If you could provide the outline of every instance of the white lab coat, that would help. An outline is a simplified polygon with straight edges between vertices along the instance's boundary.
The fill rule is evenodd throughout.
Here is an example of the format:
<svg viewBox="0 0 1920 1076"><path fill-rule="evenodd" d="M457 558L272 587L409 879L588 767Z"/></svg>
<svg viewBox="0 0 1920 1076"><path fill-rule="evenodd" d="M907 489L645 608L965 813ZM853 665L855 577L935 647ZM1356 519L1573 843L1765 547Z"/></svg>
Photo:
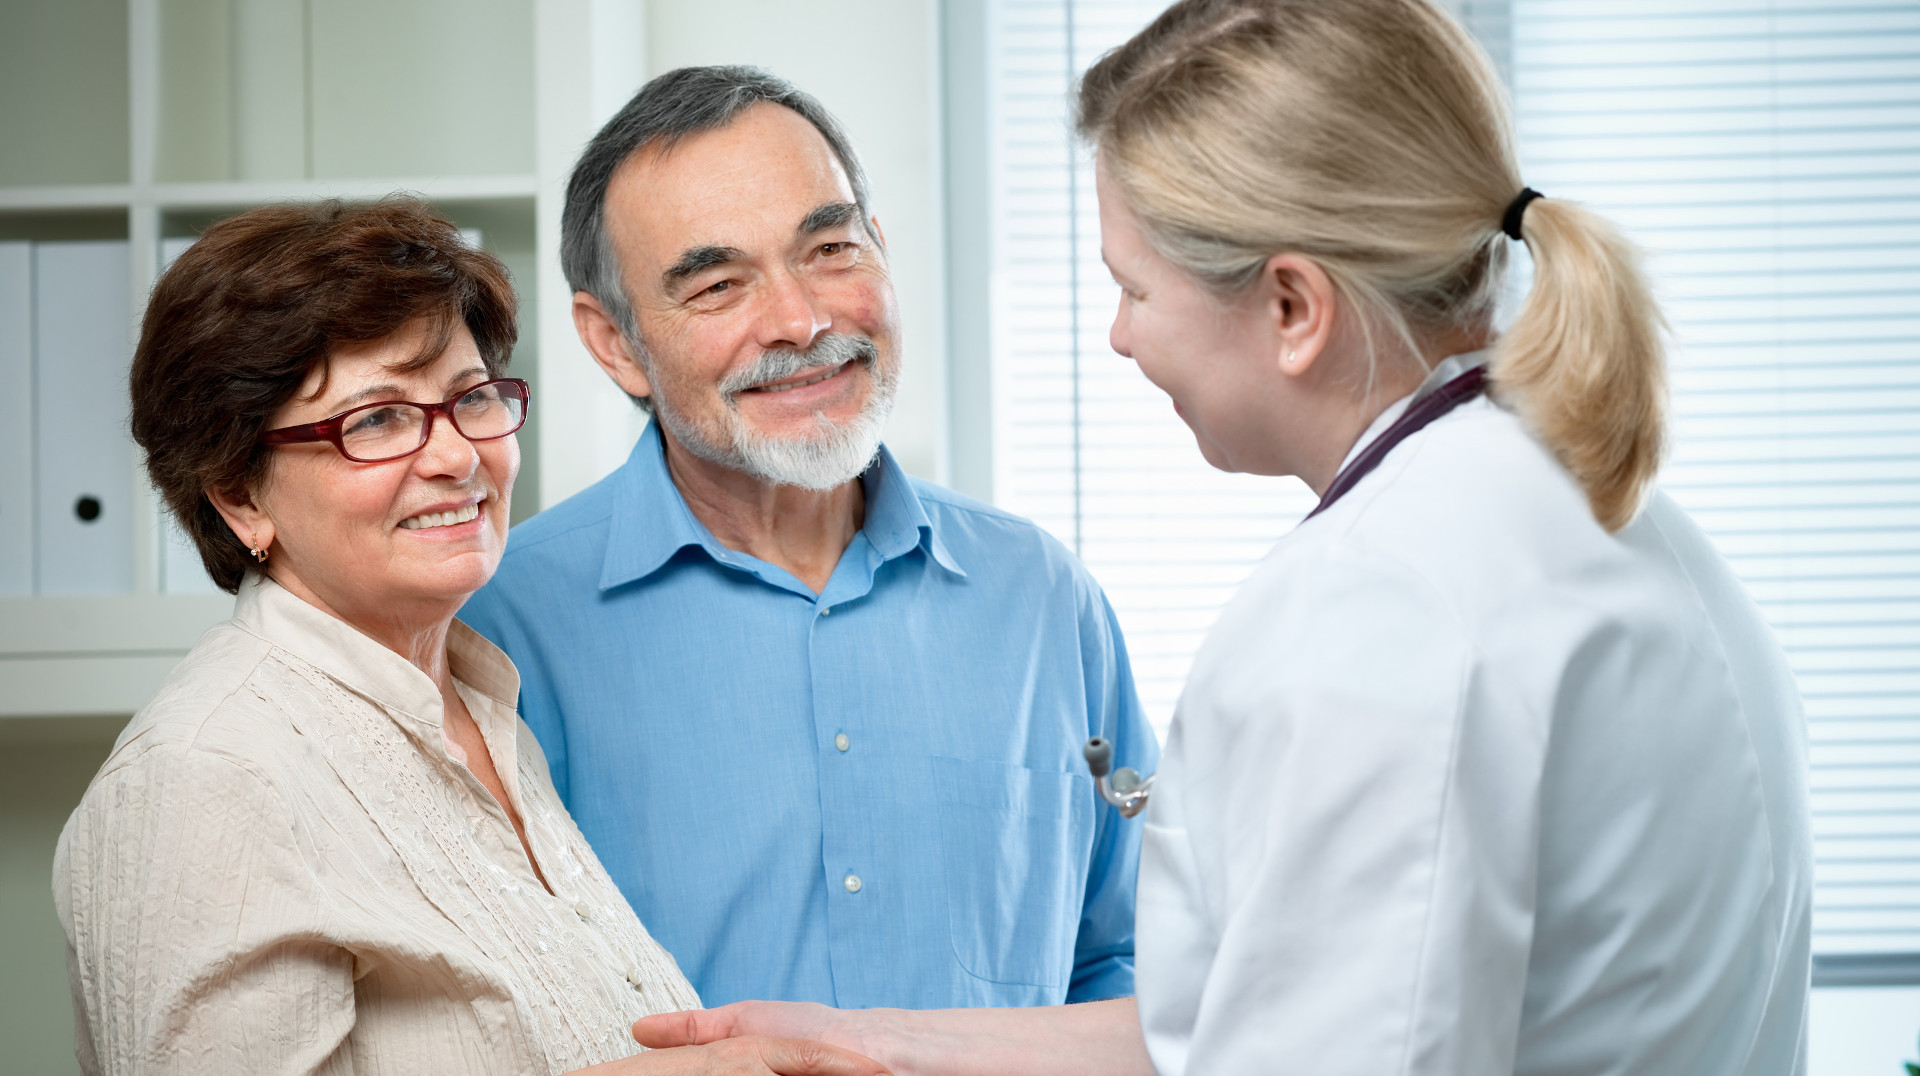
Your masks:
<svg viewBox="0 0 1920 1076"><path fill-rule="evenodd" d="M1176 714L1146 821L1138 900L1138 1005L1150 1055L1162 1076L1460 1074L1782 1074L1805 1072L1811 873L1805 737L1797 690L1777 645L1752 603L1698 528L1663 494L1616 536L1598 527L1577 485L1510 413L1483 398L1460 407L1401 444L1343 499L1284 538L1229 603L1198 653ZM1402 400L1368 430L1355 454L1407 406ZM1453 358L1421 390L1459 371Z"/></svg>

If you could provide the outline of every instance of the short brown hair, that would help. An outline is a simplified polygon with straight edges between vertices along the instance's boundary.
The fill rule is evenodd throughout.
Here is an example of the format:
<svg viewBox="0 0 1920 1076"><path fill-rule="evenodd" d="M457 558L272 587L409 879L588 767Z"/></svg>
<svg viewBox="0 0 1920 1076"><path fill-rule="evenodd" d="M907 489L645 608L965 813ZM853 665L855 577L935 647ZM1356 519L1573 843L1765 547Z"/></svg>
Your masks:
<svg viewBox="0 0 1920 1076"><path fill-rule="evenodd" d="M337 200L261 207L222 221L208 229L162 276L150 297L130 375L132 436L145 452L149 477L196 547L213 582L235 593L253 561L207 497L208 490L243 496L259 488L271 457L258 440L270 420L335 349L382 340L424 318L431 327L419 361L430 362L444 350L457 321L466 324L491 375L503 372L517 337L515 292L500 260L465 243L453 224L418 198L398 196L355 206Z"/></svg>

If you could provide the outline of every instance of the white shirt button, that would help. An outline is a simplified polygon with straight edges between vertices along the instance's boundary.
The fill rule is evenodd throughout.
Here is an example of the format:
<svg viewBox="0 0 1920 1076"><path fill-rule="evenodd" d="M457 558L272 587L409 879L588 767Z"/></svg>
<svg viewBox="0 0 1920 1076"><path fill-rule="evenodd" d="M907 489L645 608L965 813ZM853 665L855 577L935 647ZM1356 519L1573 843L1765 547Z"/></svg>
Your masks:
<svg viewBox="0 0 1920 1076"><path fill-rule="evenodd" d="M830 607L823 606L820 610L820 615L823 616L829 615L831 610Z"/></svg>
<svg viewBox="0 0 1920 1076"><path fill-rule="evenodd" d="M582 920L588 920L591 918L592 910L591 906L583 900L574 902L573 909Z"/></svg>
<svg viewBox="0 0 1920 1076"><path fill-rule="evenodd" d="M850 738L846 733L841 733L835 736L834 743L835 747L841 752L845 752L849 750L850 746Z"/></svg>
<svg viewBox="0 0 1920 1076"><path fill-rule="evenodd" d="M860 878L855 874L849 873L844 879L843 884L847 892L852 893L858 893L861 889L863 884Z"/></svg>

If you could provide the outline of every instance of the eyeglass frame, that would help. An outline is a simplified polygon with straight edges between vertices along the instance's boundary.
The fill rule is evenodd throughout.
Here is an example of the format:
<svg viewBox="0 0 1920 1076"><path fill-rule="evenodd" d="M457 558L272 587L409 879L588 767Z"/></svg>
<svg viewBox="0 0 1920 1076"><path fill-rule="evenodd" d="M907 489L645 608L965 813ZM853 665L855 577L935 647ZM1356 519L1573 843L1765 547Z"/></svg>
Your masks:
<svg viewBox="0 0 1920 1076"><path fill-rule="evenodd" d="M406 400L375 401L356 406L319 422L278 428L261 433L258 444L273 445L326 442L331 444L348 461L363 463L384 463L410 456L424 449L431 438L436 417L444 414L457 433L474 443L496 440L512 435L524 426L531 409L531 390L527 380L516 378L493 378L463 389L439 403L429 404ZM367 460L350 454L345 447L342 431L347 419L363 411L394 405L405 405L421 409L426 415L419 443L411 449L396 455ZM453 411L454 404L479 389L496 384L511 384L517 386L522 394L523 408L518 422L510 429L499 434L472 438L461 429Z"/></svg>

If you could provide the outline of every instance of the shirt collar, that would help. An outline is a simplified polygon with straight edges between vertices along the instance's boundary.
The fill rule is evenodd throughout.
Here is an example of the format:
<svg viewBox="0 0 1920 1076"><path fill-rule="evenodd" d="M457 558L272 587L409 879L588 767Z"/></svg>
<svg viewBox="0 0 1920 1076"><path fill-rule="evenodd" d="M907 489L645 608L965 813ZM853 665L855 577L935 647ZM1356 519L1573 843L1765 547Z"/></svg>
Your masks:
<svg viewBox="0 0 1920 1076"><path fill-rule="evenodd" d="M438 686L415 665L346 622L304 601L260 572L248 572L238 592L233 619L238 626L322 671L329 677L386 708L437 730L443 721L443 700ZM458 620L451 622L447 639L448 667L454 678L482 694L506 712L512 712L519 692L519 676L508 655Z"/></svg>
<svg viewBox="0 0 1920 1076"><path fill-rule="evenodd" d="M724 547L692 513L668 473L658 420L649 423L616 480L609 536L599 584L602 591L640 580L656 572L684 547L698 547L720 565L747 571L755 558ZM883 444L874 461L861 476L866 496L866 519L862 534L883 560L891 560L919 546L942 568L961 576L966 575L941 540L909 478Z"/></svg>
<svg viewBox="0 0 1920 1076"><path fill-rule="evenodd" d="M615 480L609 538L598 586L604 591L645 577L656 571L683 548L696 545L718 559L721 548L706 527L694 517L668 475L657 421L649 422Z"/></svg>
<svg viewBox="0 0 1920 1076"><path fill-rule="evenodd" d="M1448 382L1469 370L1485 364L1490 359L1490 352L1484 349L1448 357L1437 363L1414 392L1392 403L1378 415L1352 447L1335 473L1343 471L1373 442L1386 432L1412 405Z"/></svg>
<svg viewBox="0 0 1920 1076"><path fill-rule="evenodd" d="M874 462L862 475L866 496L866 521L863 529L870 543L883 559L890 560L918 547L945 570L962 577L966 574L954 559L936 529L909 477L883 444Z"/></svg>

